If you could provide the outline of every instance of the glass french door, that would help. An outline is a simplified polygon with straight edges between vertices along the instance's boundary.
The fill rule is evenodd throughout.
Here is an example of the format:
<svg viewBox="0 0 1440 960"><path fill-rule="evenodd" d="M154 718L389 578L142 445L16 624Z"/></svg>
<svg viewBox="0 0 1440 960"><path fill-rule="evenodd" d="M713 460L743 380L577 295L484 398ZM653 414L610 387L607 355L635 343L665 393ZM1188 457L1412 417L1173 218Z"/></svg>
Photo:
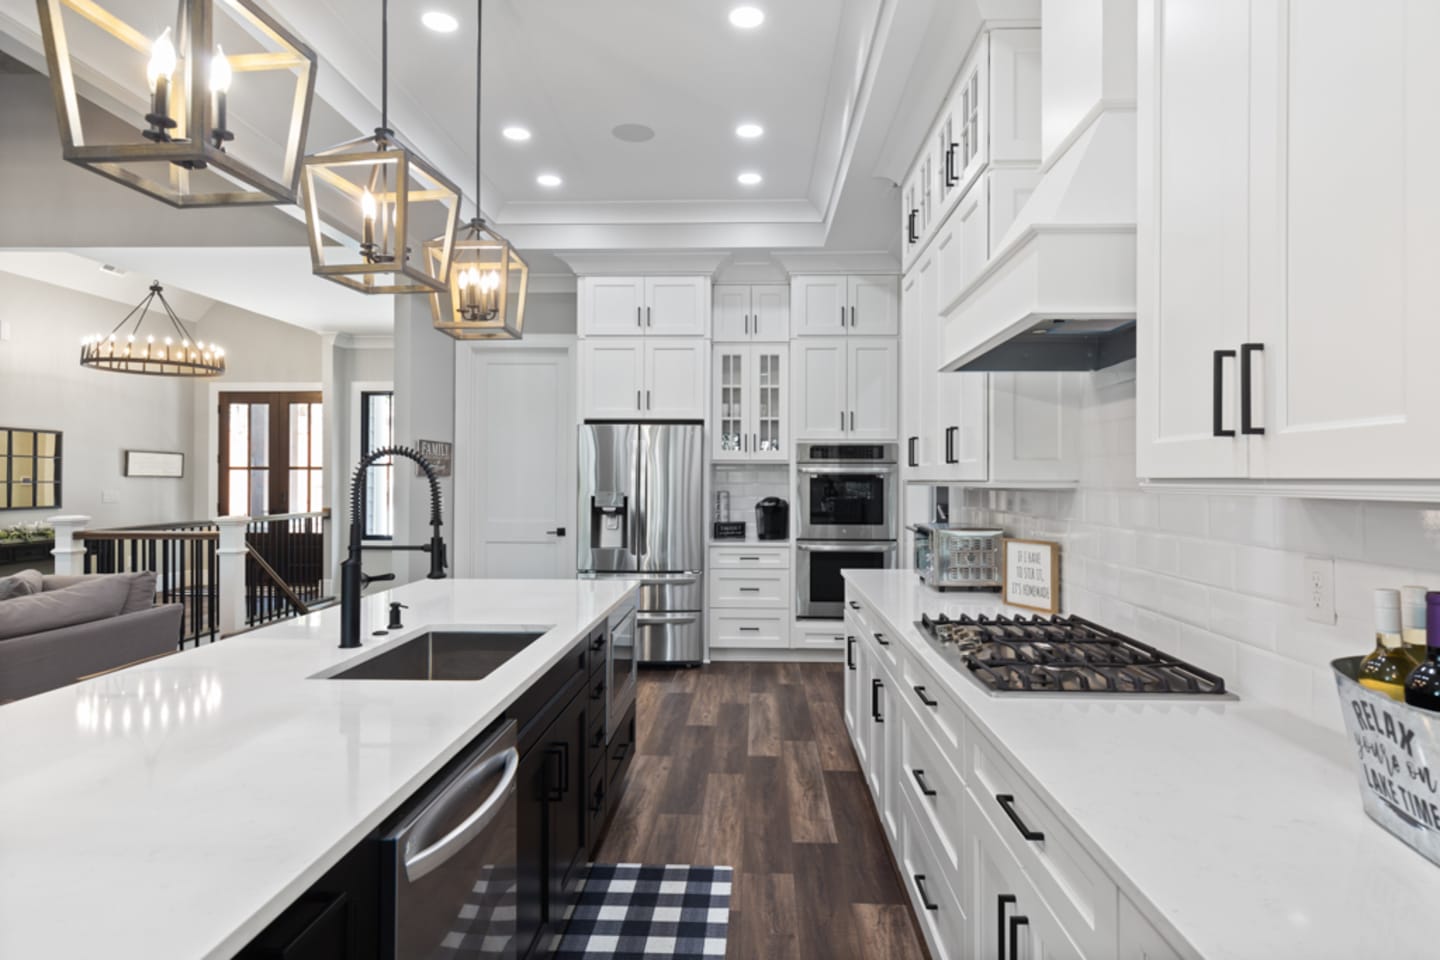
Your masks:
<svg viewBox="0 0 1440 960"><path fill-rule="evenodd" d="M221 392L219 404L220 472L218 507L221 516L260 516L321 510L324 502L323 474L324 454L323 409L319 391L295 391L291 392Z"/></svg>

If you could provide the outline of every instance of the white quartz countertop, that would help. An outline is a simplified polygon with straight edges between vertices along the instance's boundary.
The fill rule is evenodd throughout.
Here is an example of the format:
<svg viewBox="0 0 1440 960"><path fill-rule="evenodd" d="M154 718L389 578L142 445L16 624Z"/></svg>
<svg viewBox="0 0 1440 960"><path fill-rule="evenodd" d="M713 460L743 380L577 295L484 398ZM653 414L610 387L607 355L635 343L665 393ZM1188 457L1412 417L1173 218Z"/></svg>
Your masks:
<svg viewBox="0 0 1440 960"><path fill-rule="evenodd" d="M912 571L847 571L845 578L952 692L989 739L1003 750L1070 828L1083 836L1126 895L1161 927L1207 960L1313 960L1436 956L1428 918L1440 894L1440 869L1366 818L1362 809L1356 765L1345 737L1258 702L1195 699L1143 700L992 695L933 649L914 625L922 613L1003 612L997 595L939 593L919 583Z"/></svg>
<svg viewBox="0 0 1440 960"><path fill-rule="evenodd" d="M0 707L0 957L202 958L231 956L389 815L634 590L628 581L441 581L414 583L366 596L362 608L362 650L340 650L338 607ZM545 634L482 681L431 682L310 680L431 628L539 627ZM385 621L390 600L405 602L404 629L383 639L369 635Z"/></svg>

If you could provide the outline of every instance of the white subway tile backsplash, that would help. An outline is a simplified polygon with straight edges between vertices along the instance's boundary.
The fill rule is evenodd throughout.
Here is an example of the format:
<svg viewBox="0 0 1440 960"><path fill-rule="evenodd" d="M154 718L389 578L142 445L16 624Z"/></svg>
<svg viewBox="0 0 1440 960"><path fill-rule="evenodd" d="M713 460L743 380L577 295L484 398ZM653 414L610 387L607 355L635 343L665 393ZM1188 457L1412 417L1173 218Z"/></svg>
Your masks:
<svg viewBox="0 0 1440 960"><path fill-rule="evenodd" d="M1141 489L1136 481L1134 455L1135 413L1134 382L1091 386L1082 419L1081 487L1073 492L962 489L952 499L967 524L1001 526L1009 535L1061 541L1063 602L1068 611L1123 631L1222 675L1232 689L1335 730L1342 727L1329 661L1366 652L1373 646L1372 590L1424 583L1440 589L1440 506L1283 499L1276 497L1184 494ZM1336 624L1316 624L1305 617L1303 560L1308 555L1335 558Z"/></svg>

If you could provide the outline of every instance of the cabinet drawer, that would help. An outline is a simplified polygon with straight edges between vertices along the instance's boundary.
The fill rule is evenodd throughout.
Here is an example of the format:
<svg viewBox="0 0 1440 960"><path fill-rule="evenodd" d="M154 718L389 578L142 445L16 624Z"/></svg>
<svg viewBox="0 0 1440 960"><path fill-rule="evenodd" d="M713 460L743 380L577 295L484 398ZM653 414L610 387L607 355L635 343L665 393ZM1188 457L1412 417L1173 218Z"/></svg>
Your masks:
<svg viewBox="0 0 1440 960"><path fill-rule="evenodd" d="M963 897L953 890L926 833L922 816L916 810L907 793L899 806L901 810L902 836L900 863L903 881L913 903L915 912L935 960L968 960L969 954L965 951L967 926Z"/></svg>
<svg viewBox="0 0 1440 960"><path fill-rule="evenodd" d="M857 616L854 625L859 627L861 642L867 643L871 650L897 678L903 676L901 642L887 625L877 621L869 621Z"/></svg>
<svg viewBox="0 0 1440 960"><path fill-rule="evenodd" d="M787 607L789 602L790 578L788 570L754 570L712 569L709 574L709 597L713 607Z"/></svg>
<svg viewBox="0 0 1440 960"><path fill-rule="evenodd" d="M790 565L790 551L788 547L725 547L711 549L711 568L758 569L788 569Z"/></svg>
<svg viewBox="0 0 1440 960"><path fill-rule="evenodd" d="M787 648L789 644L789 618L785 612L750 611L713 608L709 613L709 635L711 648Z"/></svg>
<svg viewBox="0 0 1440 960"><path fill-rule="evenodd" d="M901 695L912 708L936 745L942 758L964 782L965 745L969 725L959 705L947 689L942 686L915 655L906 656L901 672L903 688Z"/></svg>
<svg viewBox="0 0 1440 960"><path fill-rule="evenodd" d="M920 821L918 825L927 831L932 848L951 888L967 903L969 886L964 867L964 785L949 763L943 760L941 747L936 744L908 701L902 701L894 711L899 724L897 744L898 756L892 773L897 789L907 796Z"/></svg>
<svg viewBox="0 0 1440 960"><path fill-rule="evenodd" d="M980 808L1064 928L1085 954L1098 957L1114 955L1119 891L1071 832L1061 825L1057 817L978 730L969 739L968 783Z"/></svg>
<svg viewBox="0 0 1440 960"><path fill-rule="evenodd" d="M795 649L828 650L840 650L845 648L847 635L848 627L843 623L832 621L797 621L791 629L791 646Z"/></svg>

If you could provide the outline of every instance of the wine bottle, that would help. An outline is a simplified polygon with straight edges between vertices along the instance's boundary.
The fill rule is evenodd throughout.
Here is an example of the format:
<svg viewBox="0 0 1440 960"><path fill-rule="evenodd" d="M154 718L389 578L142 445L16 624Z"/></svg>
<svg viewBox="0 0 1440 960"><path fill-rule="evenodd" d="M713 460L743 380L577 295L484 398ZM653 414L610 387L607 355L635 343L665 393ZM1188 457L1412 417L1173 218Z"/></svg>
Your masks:
<svg viewBox="0 0 1440 960"><path fill-rule="evenodd" d="M1409 705L1440 712L1440 592L1431 591L1426 594L1427 659L1410 673L1405 685L1405 702Z"/></svg>
<svg viewBox="0 0 1440 960"><path fill-rule="evenodd" d="M1402 644L1417 662L1422 662L1426 657L1426 601L1427 587L1411 585L1401 588Z"/></svg>
<svg viewBox="0 0 1440 960"><path fill-rule="evenodd" d="M1401 639L1400 593L1392 589L1376 589L1374 593L1374 604L1376 639L1375 649L1362 660L1357 680L1361 685L1397 700L1405 700L1405 680L1420 664L1404 649Z"/></svg>

